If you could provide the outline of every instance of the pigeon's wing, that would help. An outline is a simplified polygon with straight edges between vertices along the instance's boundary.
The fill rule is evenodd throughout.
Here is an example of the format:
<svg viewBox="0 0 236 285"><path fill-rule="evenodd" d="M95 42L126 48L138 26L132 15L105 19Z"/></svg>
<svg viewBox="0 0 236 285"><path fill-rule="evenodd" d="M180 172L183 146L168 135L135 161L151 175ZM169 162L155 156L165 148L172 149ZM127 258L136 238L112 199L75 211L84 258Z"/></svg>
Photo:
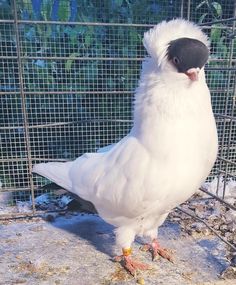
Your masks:
<svg viewBox="0 0 236 285"><path fill-rule="evenodd" d="M166 183L161 179L167 175L159 175L163 170L162 166L156 168L156 162L153 168L153 159L150 154L136 138L132 136L127 136L104 152L84 154L74 161L64 163L56 162L36 164L33 169L34 172L45 177L54 182L85 200L92 202L95 206L99 214L106 220L114 225L127 222L128 220L138 216L150 209L150 212L155 199L155 208L160 206L156 204L161 203L163 195L164 187L158 186ZM154 198L153 196L154 191L156 193Z"/></svg>
<svg viewBox="0 0 236 285"><path fill-rule="evenodd" d="M78 159L74 161L64 162L63 163L59 162L40 163L33 166L33 168L32 172L35 173L39 174L41 176L45 177L50 180L59 185L65 189L72 192L72 182L70 176L69 178L69 173L72 167L75 163L76 162L76 166L77 165L82 162L82 164L89 159L90 159L90 161L94 160L101 159L102 155L99 154L101 153L103 154L111 150L116 144L112 144L98 149L97 153L86 153L78 158Z"/></svg>
<svg viewBox="0 0 236 285"><path fill-rule="evenodd" d="M103 153L86 154L78 158L74 163L69 172L69 176L72 184L72 191L84 199L92 202L95 206L99 213L113 214L113 216L124 215L128 217L133 217L139 212L141 203L145 194L144 180L148 169L149 154L146 150L135 137L127 136L114 146L108 151Z"/></svg>
<svg viewBox="0 0 236 285"><path fill-rule="evenodd" d="M72 190L72 184L69 176L69 172L74 162L70 161L71 162L58 162L40 163L33 166L33 168L32 172L44 177L45 177L58 185L67 190L70 191Z"/></svg>

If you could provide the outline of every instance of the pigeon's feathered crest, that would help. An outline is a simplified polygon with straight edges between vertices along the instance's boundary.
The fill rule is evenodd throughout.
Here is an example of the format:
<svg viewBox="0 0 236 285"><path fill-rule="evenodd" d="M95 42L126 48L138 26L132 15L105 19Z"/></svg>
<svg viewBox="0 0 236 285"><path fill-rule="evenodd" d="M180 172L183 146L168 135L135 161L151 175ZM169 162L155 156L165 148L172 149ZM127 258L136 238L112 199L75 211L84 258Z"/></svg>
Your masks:
<svg viewBox="0 0 236 285"><path fill-rule="evenodd" d="M158 65L161 67L166 61L166 55L168 47L170 42L183 37L188 38L197 39L203 43L209 48L210 44L208 39L206 35L201 31L200 27L191 22L181 19L176 19L168 22L164 21L148 31L144 35L143 43L147 51L152 58L156 60Z"/></svg>

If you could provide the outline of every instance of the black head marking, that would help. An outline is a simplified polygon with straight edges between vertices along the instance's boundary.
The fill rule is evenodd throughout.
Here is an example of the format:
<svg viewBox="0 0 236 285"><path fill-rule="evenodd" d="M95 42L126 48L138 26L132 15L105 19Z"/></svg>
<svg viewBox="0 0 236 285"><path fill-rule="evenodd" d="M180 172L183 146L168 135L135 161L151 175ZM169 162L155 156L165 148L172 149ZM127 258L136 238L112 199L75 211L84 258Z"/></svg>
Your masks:
<svg viewBox="0 0 236 285"><path fill-rule="evenodd" d="M180 73L184 73L191 68L200 68L200 69L204 66L208 59L209 55L209 51L206 45L200 41L195 39L189 38L180 38L178 39L170 42L168 47L167 54L168 60L170 60Z"/></svg>

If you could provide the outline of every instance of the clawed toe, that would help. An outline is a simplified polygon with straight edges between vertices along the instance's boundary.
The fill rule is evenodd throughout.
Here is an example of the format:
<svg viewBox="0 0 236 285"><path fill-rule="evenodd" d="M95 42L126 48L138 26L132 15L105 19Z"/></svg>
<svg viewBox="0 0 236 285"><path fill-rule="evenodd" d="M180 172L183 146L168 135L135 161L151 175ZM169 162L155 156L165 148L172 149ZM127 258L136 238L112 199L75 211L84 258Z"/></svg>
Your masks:
<svg viewBox="0 0 236 285"><path fill-rule="evenodd" d="M164 258L173 263L174 260L173 259L172 255L170 254L168 249L164 248L160 248L158 249L156 254Z"/></svg>
<svg viewBox="0 0 236 285"><path fill-rule="evenodd" d="M146 264L135 260L130 257L132 256L126 256L122 255L120 256L116 256L113 261L120 262L123 267L133 276L136 276L137 271L140 270L146 270L150 269L150 266Z"/></svg>
<svg viewBox="0 0 236 285"><path fill-rule="evenodd" d="M158 258L160 256L168 260L173 263L174 262L173 258L170 253L168 249L164 248L161 247L159 243L158 243L156 239L154 239L151 244L146 244L141 247L142 252L143 251L147 251L151 252L152 256L152 260L154 260Z"/></svg>

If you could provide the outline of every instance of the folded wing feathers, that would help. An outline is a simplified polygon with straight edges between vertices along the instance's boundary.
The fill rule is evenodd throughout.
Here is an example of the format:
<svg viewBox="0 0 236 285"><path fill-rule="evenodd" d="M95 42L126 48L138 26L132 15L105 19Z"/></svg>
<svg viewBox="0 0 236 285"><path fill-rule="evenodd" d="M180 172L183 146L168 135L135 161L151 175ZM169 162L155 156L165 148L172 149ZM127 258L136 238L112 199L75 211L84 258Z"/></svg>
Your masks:
<svg viewBox="0 0 236 285"><path fill-rule="evenodd" d="M69 177L69 172L73 164L73 162L68 162L62 163L60 162L42 163L34 165L33 170L32 172L40 175L43 176L59 185L65 189L71 191L72 187L71 179Z"/></svg>

